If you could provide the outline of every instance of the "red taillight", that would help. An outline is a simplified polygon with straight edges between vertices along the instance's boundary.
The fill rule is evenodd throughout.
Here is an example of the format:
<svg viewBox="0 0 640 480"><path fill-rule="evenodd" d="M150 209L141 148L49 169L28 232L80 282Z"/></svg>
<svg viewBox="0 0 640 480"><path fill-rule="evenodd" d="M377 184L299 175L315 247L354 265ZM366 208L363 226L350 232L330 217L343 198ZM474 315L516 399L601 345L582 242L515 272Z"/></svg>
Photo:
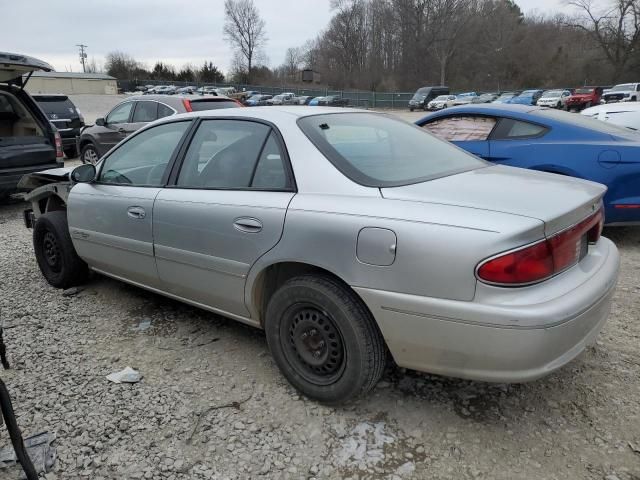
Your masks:
<svg viewBox="0 0 640 480"><path fill-rule="evenodd" d="M188 99L183 99L182 101L186 111L188 112L192 112L193 111L191 103L192 102Z"/></svg>
<svg viewBox="0 0 640 480"><path fill-rule="evenodd" d="M596 243L600 236L603 224L603 213L601 208L600 210L581 222L547 239L529 246L507 253L485 261L477 269L477 275L480 280L493 284L513 286L530 284L541 281L561 272L578 262L585 246L583 243L583 236L588 243Z"/></svg>
<svg viewBox="0 0 640 480"><path fill-rule="evenodd" d="M63 158L64 154L63 153L62 144L62 140L60 135L58 131L54 132L54 137L56 152L56 158Z"/></svg>

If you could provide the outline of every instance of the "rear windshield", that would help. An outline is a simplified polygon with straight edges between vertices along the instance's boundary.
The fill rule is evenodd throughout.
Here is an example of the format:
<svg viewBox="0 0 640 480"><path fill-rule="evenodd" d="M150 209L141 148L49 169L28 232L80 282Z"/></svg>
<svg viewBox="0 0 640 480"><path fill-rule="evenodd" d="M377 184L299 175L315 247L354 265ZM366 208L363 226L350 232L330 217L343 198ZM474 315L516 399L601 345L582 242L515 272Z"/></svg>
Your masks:
<svg viewBox="0 0 640 480"><path fill-rule="evenodd" d="M624 137L639 135L630 130L630 129L584 115L571 113L552 109L541 109L535 112L538 115L560 121L582 128L590 129L590 130L611 135L624 135ZM640 136L638 136L638 140L640 140Z"/></svg>
<svg viewBox="0 0 640 480"><path fill-rule="evenodd" d="M582 88L580 89L576 89L575 92L577 94L590 94L594 92L594 90L592 89L588 89Z"/></svg>
<svg viewBox="0 0 640 480"><path fill-rule="evenodd" d="M232 100L212 101L214 100L192 100L191 103L192 110L195 111L214 110L228 108L237 108L241 105Z"/></svg>
<svg viewBox="0 0 640 480"><path fill-rule="evenodd" d="M378 187L389 187L413 184L487 166L487 163L409 123L385 115L366 113L341 113L303 117L298 120L299 127L316 146L341 172L354 181L365 186Z"/></svg>
<svg viewBox="0 0 640 480"><path fill-rule="evenodd" d="M74 105L66 96L34 96L34 98L43 111L48 114L56 114L60 117L62 115L77 115Z"/></svg>

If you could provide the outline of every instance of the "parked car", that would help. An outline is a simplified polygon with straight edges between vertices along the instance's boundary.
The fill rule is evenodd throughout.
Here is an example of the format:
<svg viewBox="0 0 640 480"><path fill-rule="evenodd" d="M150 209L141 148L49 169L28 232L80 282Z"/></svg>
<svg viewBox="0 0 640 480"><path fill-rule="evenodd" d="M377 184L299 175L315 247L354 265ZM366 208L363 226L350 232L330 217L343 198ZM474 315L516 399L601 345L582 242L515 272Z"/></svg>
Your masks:
<svg viewBox="0 0 640 480"><path fill-rule="evenodd" d="M413 111L417 109L428 110L428 103L435 98L441 95L450 95L449 87L443 86L426 86L418 89L409 101L408 106L410 111Z"/></svg>
<svg viewBox="0 0 640 480"><path fill-rule="evenodd" d="M246 94L244 100L241 102L244 103L246 105L247 100L252 97L256 95L260 95L260 92L258 91L248 90L250 91L243 92Z"/></svg>
<svg viewBox="0 0 640 480"><path fill-rule="evenodd" d="M427 109L431 111L440 110L448 107L453 106L454 102L456 99L456 95L441 95L432 100L428 104Z"/></svg>
<svg viewBox="0 0 640 480"><path fill-rule="evenodd" d="M280 94L276 95L267 101L268 106L269 105L282 105L291 104L291 100L295 97L294 93L287 92Z"/></svg>
<svg viewBox="0 0 640 480"><path fill-rule="evenodd" d="M177 91L177 87L173 85L161 85L153 88L151 92L148 91L147 93L158 95L160 94L163 95L172 95L176 93Z"/></svg>
<svg viewBox="0 0 640 480"><path fill-rule="evenodd" d="M500 95L497 93L483 93L478 96L474 98L473 98L471 103L490 103L497 99Z"/></svg>
<svg viewBox="0 0 640 480"><path fill-rule="evenodd" d="M314 97L310 96L300 96L295 98L297 99L299 105L309 105L309 104Z"/></svg>
<svg viewBox="0 0 640 480"><path fill-rule="evenodd" d="M640 98L640 83L629 83L625 84L620 84L615 86L603 94L603 99L606 103L625 102L637 102Z"/></svg>
<svg viewBox="0 0 640 480"><path fill-rule="evenodd" d="M205 86L198 88L196 92L199 94L204 95L214 96L218 96L217 89L216 87L212 86Z"/></svg>
<svg viewBox="0 0 640 480"><path fill-rule="evenodd" d="M532 105L536 105L536 103L541 96L544 90L536 89L531 90L526 90L504 102L505 103L509 104Z"/></svg>
<svg viewBox="0 0 640 480"><path fill-rule="evenodd" d="M175 93L180 94L193 94L197 93L198 88L195 86L187 86L183 87L177 88Z"/></svg>
<svg viewBox="0 0 640 480"><path fill-rule="evenodd" d="M245 103L248 106L264 106L268 105L266 102L274 97L271 95L262 94L260 95L255 95L246 100Z"/></svg>
<svg viewBox="0 0 640 480"><path fill-rule="evenodd" d="M566 107L568 98L571 96L571 91L567 89L563 90L559 89L551 90L544 91L536 103L537 106L542 106L554 108L562 109Z"/></svg>
<svg viewBox="0 0 640 480"><path fill-rule="evenodd" d="M161 118L181 113L214 109L235 108L243 106L235 100L226 97L218 96L183 95L177 94L172 96L162 95L151 95L131 97L115 106L104 118L97 118L95 125L82 128L78 142L81 162L95 164L107 152L125 138L149 123Z"/></svg>
<svg viewBox="0 0 640 480"><path fill-rule="evenodd" d="M500 104L501 103L506 103L514 97L520 93L518 92L502 92L496 99L491 102Z"/></svg>
<svg viewBox="0 0 640 480"><path fill-rule="evenodd" d="M475 98L477 98L477 93L475 92L468 92L464 93L456 94L455 99L453 102L453 106L464 105L472 103Z"/></svg>
<svg viewBox="0 0 640 480"><path fill-rule="evenodd" d="M311 99L308 104L310 106L318 106L320 103L324 98L325 97L315 97Z"/></svg>
<svg viewBox="0 0 640 480"><path fill-rule="evenodd" d="M637 160L640 155L640 134L625 128L586 117L552 109L527 106L491 104L454 108L432 114L416 122L442 138L449 141L484 159L500 164L555 173L601 183L608 187L604 200L606 225L628 225L640 222L640 164Z"/></svg>
<svg viewBox="0 0 640 480"><path fill-rule="evenodd" d="M586 116L638 131L640 131L640 103L632 102L620 102L609 104L609 103L588 108L581 111L580 113Z"/></svg>
<svg viewBox="0 0 640 480"><path fill-rule="evenodd" d="M603 87L583 87L575 89L573 94L566 100L566 108L570 111L579 111L585 108L588 108L594 105L600 104Z"/></svg>
<svg viewBox="0 0 640 480"><path fill-rule="evenodd" d="M318 101L318 105L323 106L345 107L349 105L349 99L336 95L332 95L330 96L322 97L322 99Z"/></svg>
<svg viewBox="0 0 640 480"><path fill-rule="evenodd" d="M34 94L32 96L49 119L50 122L55 126L61 137L63 151L67 158L75 158L79 153L77 150L76 139L85 123L82 114L68 97L67 95L57 94Z"/></svg>
<svg viewBox="0 0 640 480"><path fill-rule="evenodd" d="M203 112L160 120L129 137L94 166L89 164L49 175L35 173L22 181L33 188L28 197L33 209L25 211L26 225L33 225L34 256L47 282L60 289L83 282L89 269L264 329L268 346L283 375L306 396L329 404L346 401L369 392L383 374L388 352L400 367L484 381L515 382L536 379L564 366L595 340L608 315L618 275L619 257L615 244L601 236L603 185L551 174L489 164L403 121L384 114L319 107L274 108Z"/></svg>
<svg viewBox="0 0 640 480"><path fill-rule="evenodd" d="M43 61L24 55L0 52L0 199L4 199L17 191L17 184L22 176L31 172L63 166L63 153L61 136L42 110L24 88L28 78L22 77L36 71L53 71L52 67Z"/></svg>

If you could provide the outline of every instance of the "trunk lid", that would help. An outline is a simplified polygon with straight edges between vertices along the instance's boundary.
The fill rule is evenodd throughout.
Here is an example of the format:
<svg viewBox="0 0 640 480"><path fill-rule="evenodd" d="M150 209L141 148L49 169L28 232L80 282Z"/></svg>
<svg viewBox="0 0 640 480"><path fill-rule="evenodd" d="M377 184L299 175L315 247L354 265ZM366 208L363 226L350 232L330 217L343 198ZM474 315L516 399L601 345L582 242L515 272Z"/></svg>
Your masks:
<svg viewBox="0 0 640 480"><path fill-rule="evenodd" d="M45 62L29 56L4 52L0 52L0 82L5 83L14 83L19 85L23 85L22 76L37 70L52 71L53 67Z"/></svg>
<svg viewBox="0 0 640 480"><path fill-rule="evenodd" d="M549 236L577 223L598 209L607 187L597 183L549 173L504 166L493 166L412 185L380 189L384 198L427 203L452 205L474 209L499 212L538 219L545 223L545 234Z"/></svg>

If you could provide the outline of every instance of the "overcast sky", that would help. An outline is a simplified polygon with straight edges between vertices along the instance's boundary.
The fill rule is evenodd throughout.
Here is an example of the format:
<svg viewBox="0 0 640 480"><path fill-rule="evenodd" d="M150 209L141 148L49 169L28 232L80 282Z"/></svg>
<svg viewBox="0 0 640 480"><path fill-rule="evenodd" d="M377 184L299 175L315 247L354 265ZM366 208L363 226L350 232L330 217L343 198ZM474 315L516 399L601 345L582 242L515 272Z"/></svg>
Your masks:
<svg viewBox="0 0 640 480"><path fill-rule="evenodd" d="M179 67L186 63L202 64L205 60L211 60L226 73L232 57L230 49L223 38L224 0L118 0L98 1L76 0L20 0L2 2L2 27L0 31L0 49L30 55L49 62L59 71L81 71L76 44L82 43L88 45L87 54L100 65L106 53L115 50L124 51L151 67L159 59ZM254 0L266 23L268 38L266 53L271 67L283 63L286 48L297 46L314 37L326 26L331 16L329 0ZM525 12L554 13L567 10L564 0L515 0Z"/></svg>

